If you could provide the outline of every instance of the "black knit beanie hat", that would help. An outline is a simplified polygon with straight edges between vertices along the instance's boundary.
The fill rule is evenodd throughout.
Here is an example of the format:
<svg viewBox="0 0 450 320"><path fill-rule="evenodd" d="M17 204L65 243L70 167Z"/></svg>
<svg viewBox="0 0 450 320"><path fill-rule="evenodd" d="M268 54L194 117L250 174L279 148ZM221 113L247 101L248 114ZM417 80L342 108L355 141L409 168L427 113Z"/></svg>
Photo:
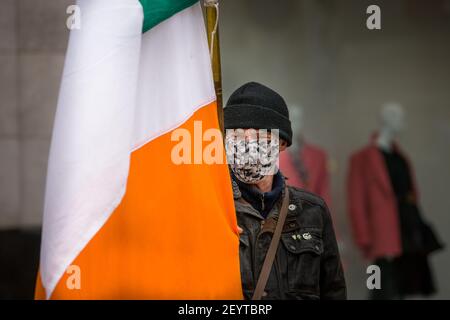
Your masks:
<svg viewBox="0 0 450 320"><path fill-rule="evenodd" d="M239 129L237 128L247 129L251 128L256 129L279 129L279 133L280 137L287 142L289 147L292 142L292 132L288 109L284 99L277 93L271 89L261 84L254 82L249 82L235 90L229 98L224 111L224 123L225 129Z"/></svg>

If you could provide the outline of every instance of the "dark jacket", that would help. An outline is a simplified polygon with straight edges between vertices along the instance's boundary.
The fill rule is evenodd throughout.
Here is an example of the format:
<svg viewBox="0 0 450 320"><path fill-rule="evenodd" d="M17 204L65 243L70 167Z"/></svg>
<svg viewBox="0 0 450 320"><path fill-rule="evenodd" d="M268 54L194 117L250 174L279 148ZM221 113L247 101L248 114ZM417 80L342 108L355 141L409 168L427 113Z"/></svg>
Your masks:
<svg viewBox="0 0 450 320"><path fill-rule="evenodd" d="M329 210L323 200L313 194L297 188L289 186L290 198L290 205L277 253L266 287L263 299L346 299L346 286L344 276ZM267 251L275 228L274 221L278 216L284 191L280 198L269 213L266 219L243 198L237 183L233 180L233 189L238 225L244 230L240 237L240 262L242 286L245 299L251 299Z"/></svg>

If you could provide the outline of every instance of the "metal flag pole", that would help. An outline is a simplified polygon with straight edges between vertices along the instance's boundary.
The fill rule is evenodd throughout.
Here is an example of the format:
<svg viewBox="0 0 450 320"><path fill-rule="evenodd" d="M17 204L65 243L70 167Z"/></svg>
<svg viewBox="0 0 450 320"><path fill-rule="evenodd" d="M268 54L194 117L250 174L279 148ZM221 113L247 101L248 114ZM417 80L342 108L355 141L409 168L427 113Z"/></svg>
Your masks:
<svg viewBox="0 0 450 320"><path fill-rule="evenodd" d="M217 109L219 121L220 129L224 132L223 117L223 105L222 90L221 67L220 53L219 30L219 4L218 0L204 0L204 4L206 11L206 23L208 39L210 50L212 67L214 83L217 100Z"/></svg>

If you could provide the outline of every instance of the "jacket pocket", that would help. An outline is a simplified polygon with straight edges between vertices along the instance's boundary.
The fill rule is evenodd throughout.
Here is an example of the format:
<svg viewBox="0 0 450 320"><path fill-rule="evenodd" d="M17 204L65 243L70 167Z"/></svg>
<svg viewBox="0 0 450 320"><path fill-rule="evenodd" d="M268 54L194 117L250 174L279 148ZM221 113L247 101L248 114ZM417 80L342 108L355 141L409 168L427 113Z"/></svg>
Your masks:
<svg viewBox="0 0 450 320"><path fill-rule="evenodd" d="M285 273L287 277L287 283L289 291L299 292L303 292L315 295L320 295L320 271L321 255L324 249L321 234L318 230L306 229L300 229L296 231L282 234L281 241L285 250L285 254L281 258L285 261L281 261Z"/></svg>

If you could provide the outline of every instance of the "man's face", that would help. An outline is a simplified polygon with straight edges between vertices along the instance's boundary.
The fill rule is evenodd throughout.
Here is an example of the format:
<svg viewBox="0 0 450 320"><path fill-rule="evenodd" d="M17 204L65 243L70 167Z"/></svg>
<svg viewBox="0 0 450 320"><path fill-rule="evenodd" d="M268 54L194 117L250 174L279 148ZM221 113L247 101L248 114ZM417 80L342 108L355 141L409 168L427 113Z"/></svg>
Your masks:
<svg viewBox="0 0 450 320"><path fill-rule="evenodd" d="M235 174L240 180L249 183L256 183L266 176L275 174L278 170L278 166L279 152L285 149L287 144L285 141L279 139L279 130L227 129L225 138L228 163Z"/></svg>

